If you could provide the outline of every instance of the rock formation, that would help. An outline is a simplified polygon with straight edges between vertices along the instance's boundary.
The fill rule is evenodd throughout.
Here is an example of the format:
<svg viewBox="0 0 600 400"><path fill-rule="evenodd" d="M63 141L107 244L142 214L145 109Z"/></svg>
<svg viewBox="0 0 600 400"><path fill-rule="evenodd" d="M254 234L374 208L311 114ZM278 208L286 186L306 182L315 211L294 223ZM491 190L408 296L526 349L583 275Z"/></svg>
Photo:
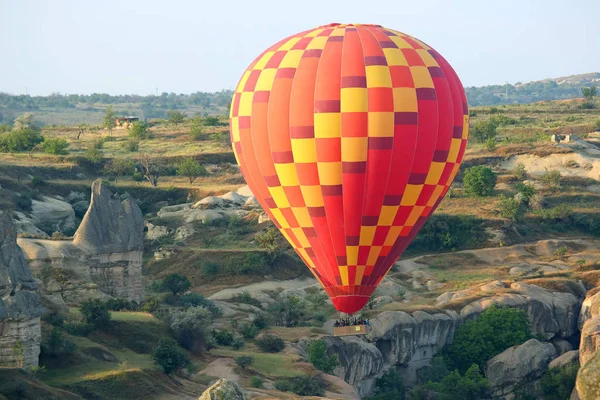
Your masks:
<svg viewBox="0 0 600 400"><path fill-rule="evenodd" d="M41 335L40 317L44 311L41 305L39 296L36 292L38 286L31 273L21 250L16 241L16 232L11 218L6 211L0 211L0 366L19 367L37 366L40 349Z"/></svg>
<svg viewBox="0 0 600 400"><path fill-rule="evenodd" d="M596 294L589 296L584 300L579 317L579 326L581 330L580 353L580 365L583 366L600 347L600 292L596 293Z"/></svg>
<svg viewBox="0 0 600 400"><path fill-rule="evenodd" d="M246 397L240 386L236 383L225 379L220 379L210 387L200 396L198 400L246 400Z"/></svg>
<svg viewBox="0 0 600 400"><path fill-rule="evenodd" d="M100 180L93 182L90 206L72 240L52 240L20 238L18 242L22 248L34 271L44 282L43 295L55 303L68 302L77 303L93 297L103 297L110 296L140 301L144 298L141 267L142 267L144 220L141 211L135 202L127 196L114 195L107 186Z"/></svg>
<svg viewBox="0 0 600 400"><path fill-rule="evenodd" d="M579 370L576 382L576 390L581 400L596 400L600 398L600 351L596 351L584 365Z"/></svg>
<svg viewBox="0 0 600 400"><path fill-rule="evenodd" d="M42 196L41 200L32 199L32 209L31 213L34 224L42 230L50 234L56 231L68 234L72 232L76 227L75 216L75 212L72 206L61 198L45 196Z"/></svg>

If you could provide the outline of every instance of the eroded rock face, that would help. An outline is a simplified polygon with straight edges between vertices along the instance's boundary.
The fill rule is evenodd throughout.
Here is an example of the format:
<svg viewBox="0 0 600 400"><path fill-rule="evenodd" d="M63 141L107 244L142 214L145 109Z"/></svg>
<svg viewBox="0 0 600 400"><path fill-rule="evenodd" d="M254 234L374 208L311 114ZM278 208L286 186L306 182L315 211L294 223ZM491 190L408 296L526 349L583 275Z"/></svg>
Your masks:
<svg viewBox="0 0 600 400"><path fill-rule="evenodd" d="M56 231L64 233L72 232L76 226L75 219L75 212L72 206L67 202L54 197L42 196L41 200L32 199L32 208L31 215L36 226L47 232L51 233Z"/></svg>
<svg viewBox="0 0 600 400"><path fill-rule="evenodd" d="M576 390L581 400L595 400L600 398L600 351L596 351L584 365L579 370L576 382Z"/></svg>
<svg viewBox="0 0 600 400"><path fill-rule="evenodd" d="M240 386L237 383L229 381L225 379L219 379L215 384L210 387L200 396L198 400L246 400L246 397Z"/></svg>
<svg viewBox="0 0 600 400"><path fill-rule="evenodd" d="M583 303L579 317L579 325L581 330L580 353L580 365L584 365L600 347L600 292L586 298Z"/></svg>
<svg viewBox="0 0 600 400"><path fill-rule="evenodd" d="M550 361L556 357L556 350L552 344L545 342L541 342L536 339L531 339L519 346L514 346L506 350L493 358L489 360L485 368L485 375L488 380L492 394L496 396L503 397L513 392L516 385L530 383L538 380L547 369Z"/></svg>
<svg viewBox="0 0 600 400"><path fill-rule="evenodd" d="M40 349L41 335L40 317L44 311L41 305L39 296L36 292L38 286L31 273L21 250L16 242L16 232L12 221L7 212L0 211L0 366L20 367L37 366Z"/></svg>

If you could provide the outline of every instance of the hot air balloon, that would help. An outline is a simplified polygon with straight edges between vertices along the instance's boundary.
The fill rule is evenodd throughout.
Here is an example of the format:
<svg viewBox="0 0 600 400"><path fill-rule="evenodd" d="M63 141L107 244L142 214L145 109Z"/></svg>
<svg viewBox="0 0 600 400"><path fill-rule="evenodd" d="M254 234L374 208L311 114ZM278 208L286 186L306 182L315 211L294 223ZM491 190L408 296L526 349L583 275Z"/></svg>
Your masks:
<svg viewBox="0 0 600 400"><path fill-rule="evenodd" d="M379 25L335 23L314 28L283 39L259 55L244 73L234 93L230 111L230 128L233 151L246 181L262 207L326 291L338 311L350 314L362 309L380 282L442 200L459 169L468 139L469 114L464 89L454 70L437 51L414 37Z"/></svg>

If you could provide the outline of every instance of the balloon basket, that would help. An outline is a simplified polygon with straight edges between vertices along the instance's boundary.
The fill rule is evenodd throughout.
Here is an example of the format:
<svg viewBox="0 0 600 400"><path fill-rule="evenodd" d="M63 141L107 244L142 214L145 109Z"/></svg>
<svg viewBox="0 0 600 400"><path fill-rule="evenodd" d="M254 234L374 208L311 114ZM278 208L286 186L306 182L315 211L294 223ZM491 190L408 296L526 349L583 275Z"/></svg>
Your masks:
<svg viewBox="0 0 600 400"><path fill-rule="evenodd" d="M365 335L368 333L367 329L367 325L364 324L360 325L353 325L338 327L333 327L333 332L335 337L351 336L360 336Z"/></svg>

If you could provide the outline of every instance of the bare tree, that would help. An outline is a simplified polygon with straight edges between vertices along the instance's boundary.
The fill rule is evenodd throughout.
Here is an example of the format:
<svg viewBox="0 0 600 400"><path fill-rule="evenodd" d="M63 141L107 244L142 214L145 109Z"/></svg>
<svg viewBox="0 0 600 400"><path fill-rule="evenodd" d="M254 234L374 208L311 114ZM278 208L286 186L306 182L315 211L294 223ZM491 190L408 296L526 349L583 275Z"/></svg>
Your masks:
<svg viewBox="0 0 600 400"><path fill-rule="evenodd" d="M158 187L158 180L161 174L162 168L153 161L148 154L143 154L140 160L142 169L142 173L147 181L154 187Z"/></svg>

